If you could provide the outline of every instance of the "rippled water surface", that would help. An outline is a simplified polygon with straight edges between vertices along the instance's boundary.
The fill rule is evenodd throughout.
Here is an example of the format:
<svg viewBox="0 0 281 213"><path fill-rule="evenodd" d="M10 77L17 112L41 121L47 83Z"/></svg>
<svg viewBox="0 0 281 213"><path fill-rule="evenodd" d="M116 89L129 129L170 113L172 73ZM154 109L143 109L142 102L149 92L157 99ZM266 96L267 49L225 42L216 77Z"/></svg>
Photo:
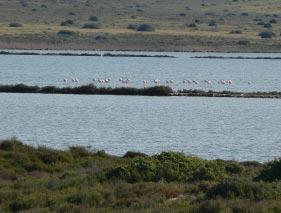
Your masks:
<svg viewBox="0 0 281 213"><path fill-rule="evenodd" d="M44 145L55 148L66 148L71 145L81 145L104 150L109 153L121 155L130 149L151 154L167 150L175 150L210 159L218 158L242 160L257 160L263 162L281 156L281 100L265 99L167 97L92 96L65 95L21 94L2 94L0 96L0 139L16 136L24 142L33 145ZM144 79L148 80L159 79L163 82L168 79L175 80L171 86L175 89L181 88L247 91L281 91L281 60L246 60L192 59L191 56L210 55L259 57L264 56L280 57L281 54L229 54L207 53L162 53L175 56L177 58L126 58L92 57L40 56L26 56L0 55L0 84L8 84L23 83L31 85L42 85L71 86L88 83L94 78L112 78L111 82L106 86L120 86L119 77L130 78L133 86L141 87ZM182 79L194 79L200 83L197 85L186 85L182 84ZM233 80L233 85L224 86L216 83L220 79ZM78 78L80 83L62 83L64 78ZM212 85L208 86L203 83L205 79L214 81ZM248 85L249 80L252 84Z"/></svg>
<svg viewBox="0 0 281 213"><path fill-rule="evenodd" d="M0 94L0 138L6 138L15 135L26 143L36 145L44 145L56 148L66 148L71 145L81 145L104 150L109 153L121 155L130 149L147 153L156 153L166 150L176 150L210 159L217 158L243 160L253 160L266 161L280 156L281 144L281 111L281 100L265 99L206 98L178 97L146 97L114 96L54 95L30 94Z"/></svg>
<svg viewBox="0 0 281 213"><path fill-rule="evenodd" d="M57 85L55 86L78 85L71 83L66 84L62 82L64 78L70 79L77 78L80 80L79 84L83 84L91 82L93 78L99 79L111 78L111 83L103 86L122 86L118 80L121 77L132 81L131 86L142 86L142 80L149 80L151 86L154 79L160 79L162 84L167 80L175 80L171 86L175 89L192 88L192 89L250 91L281 91L281 60L256 60L252 59L248 60L218 59L193 59L192 56L212 55L221 56L241 56L260 57L264 56L281 57L281 54L246 54L238 53L234 54L204 53L160 53L175 56L175 58L161 58L113 57L90 57L48 56L38 56L0 55L0 84L11 84L20 83L42 85ZM198 81L199 85L189 85L181 83L185 79L192 79ZM233 85L220 85L216 82L221 79L234 81ZM212 80L213 84L210 86L205 85L203 80ZM142 54L160 54L158 53L139 53ZM251 85L246 84L250 81Z"/></svg>

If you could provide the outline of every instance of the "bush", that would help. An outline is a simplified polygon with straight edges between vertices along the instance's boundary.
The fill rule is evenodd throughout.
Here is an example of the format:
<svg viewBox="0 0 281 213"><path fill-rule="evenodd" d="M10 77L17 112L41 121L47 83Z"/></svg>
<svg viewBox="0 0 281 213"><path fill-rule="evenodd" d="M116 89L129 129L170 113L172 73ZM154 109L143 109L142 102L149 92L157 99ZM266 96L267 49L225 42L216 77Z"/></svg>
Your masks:
<svg viewBox="0 0 281 213"><path fill-rule="evenodd" d="M215 26L213 27L217 26L217 25L216 21L212 20L210 22L209 20L208 26Z"/></svg>
<svg viewBox="0 0 281 213"><path fill-rule="evenodd" d="M138 26L137 24L129 24L127 27L127 29L137 30Z"/></svg>
<svg viewBox="0 0 281 213"><path fill-rule="evenodd" d="M281 158L279 159L277 159L266 164L265 165L259 176L256 178L257 180L270 181L281 180Z"/></svg>
<svg viewBox="0 0 281 213"><path fill-rule="evenodd" d="M13 22L9 24L9 27L22 27L22 24L17 22Z"/></svg>
<svg viewBox="0 0 281 213"><path fill-rule="evenodd" d="M156 30L155 29L154 26L153 26L149 24L142 24L137 27L137 31L151 32Z"/></svg>
<svg viewBox="0 0 281 213"><path fill-rule="evenodd" d="M269 22L269 23L274 24L278 23L277 22L277 20L275 19L271 19Z"/></svg>
<svg viewBox="0 0 281 213"><path fill-rule="evenodd" d="M74 21L72 20L68 20L61 22L61 26L67 26L75 24L74 23Z"/></svg>
<svg viewBox="0 0 281 213"><path fill-rule="evenodd" d="M60 31L56 34L63 36L73 36L75 33L72 31L66 30L62 30Z"/></svg>
<svg viewBox="0 0 281 213"><path fill-rule="evenodd" d="M198 26L194 23L189 24L187 26L191 28L194 28Z"/></svg>
<svg viewBox="0 0 281 213"><path fill-rule="evenodd" d="M87 29L100 29L100 24L98 23L87 23L85 24L84 24L82 28Z"/></svg>
<svg viewBox="0 0 281 213"><path fill-rule="evenodd" d="M146 157L147 155L143 153L137 152L129 151L122 157L127 158L143 157Z"/></svg>
<svg viewBox="0 0 281 213"><path fill-rule="evenodd" d="M223 180L213 187L207 192L207 197L210 198L215 198L218 196L229 199L234 198L244 198L256 201L260 201L264 199L275 199L280 198L281 194L281 184L279 183L274 185L266 183L260 182L254 182L250 180L244 179L226 179L224 180Z"/></svg>
<svg viewBox="0 0 281 213"><path fill-rule="evenodd" d="M260 21L256 24L259 25L264 25L266 24L262 21Z"/></svg>
<svg viewBox="0 0 281 213"><path fill-rule="evenodd" d="M270 31L264 31L260 33L259 32L259 36L262 38L271 38L276 35L274 34L276 33L274 33Z"/></svg>
<svg viewBox="0 0 281 213"><path fill-rule="evenodd" d="M263 25L265 26L263 27L268 28L272 28L272 25L269 23L267 23Z"/></svg>
<svg viewBox="0 0 281 213"><path fill-rule="evenodd" d="M96 16L90 16L89 19L89 21L99 21L99 18Z"/></svg>
<svg viewBox="0 0 281 213"><path fill-rule="evenodd" d="M242 34L242 31L240 30L234 30L229 33L231 34Z"/></svg>

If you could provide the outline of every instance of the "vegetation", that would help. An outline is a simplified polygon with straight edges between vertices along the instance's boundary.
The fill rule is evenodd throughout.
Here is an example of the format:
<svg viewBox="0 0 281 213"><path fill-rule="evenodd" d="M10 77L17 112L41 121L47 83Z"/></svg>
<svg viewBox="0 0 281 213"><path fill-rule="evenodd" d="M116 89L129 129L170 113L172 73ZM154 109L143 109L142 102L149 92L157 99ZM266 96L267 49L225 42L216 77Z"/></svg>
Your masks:
<svg viewBox="0 0 281 213"><path fill-rule="evenodd" d="M167 86L156 86L144 88L124 87L118 87L114 88L108 87L98 87L94 84L91 84L79 86L75 86L75 82L74 85L66 87L46 86L42 87L36 86L31 86L23 84L9 85L0 85L0 93L32 93L55 94L69 94L92 95L115 95L154 96L185 96L208 97L224 97L247 98L275 98L281 99L281 92L244 92L222 91L218 91L220 92L210 90L208 91L192 89L185 89L177 91L173 91L171 87ZM106 55L108 57L112 55Z"/></svg>
<svg viewBox="0 0 281 213"><path fill-rule="evenodd" d="M61 21L61 26L69 26L74 24L74 21L72 20L67 20L62 22Z"/></svg>
<svg viewBox="0 0 281 213"><path fill-rule="evenodd" d="M190 0L177 2L170 0L164 0L160 2L156 0L146 0L139 2L123 0L117 4L104 0L96 1L92 0L74 1L56 1L50 0L38 1L22 0L16 1L2 0L0 8L0 48L43 49L81 49L121 50L196 51L249 51L280 52L280 45L281 41L280 2L276 0L267 0L266 6L263 0L234 0L210 0L206 1ZM127 29L130 24L140 25L145 23L154 26L156 30L146 33L137 30L136 26L132 25ZM76 34L66 39L56 33L64 29L70 28ZM266 39L261 39L259 33L267 28L277 36ZM9 24L15 21L22 23L22 27L10 27ZM100 34L106 35L106 41L93 39ZM239 40L247 40L249 45L238 45ZM228 33L236 30L242 31L244 33ZM83 25L88 23L93 25Z"/></svg>
<svg viewBox="0 0 281 213"><path fill-rule="evenodd" d="M56 34L64 36L72 36L76 33L75 32L67 30L61 30Z"/></svg>
<svg viewBox="0 0 281 213"><path fill-rule="evenodd" d="M153 27L151 24L142 24L137 27L137 31L150 32L155 31L154 25Z"/></svg>
<svg viewBox="0 0 281 213"><path fill-rule="evenodd" d="M276 33L274 33L270 31L264 31L260 33L259 32L259 36L262 38L271 38L276 35L274 34Z"/></svg>
<svg viewBox="0 0 281 213"><path fill-rule="evenodd" d="M83 28L86 29L100 29L100 24L98 23L87 23L83 25Z"/></svg>
<svg viewBox="0 0 281 213"><path fill-rule="evenodd" d="M89 19L89 21L99 21L98 17L96 16L90 16Z"/></svg>
<svg viewBox="0 0 281 213"><path fill-rule="evenodd" d="M57 94L78 94L93 95L97 94L108 95L132 95L155 96L168 96L173 92L171 88L167 86L157 86L146 88L117 87L118 88L104 87L98 87L93 84L75 87L66 87L60 88L62 87L48 86L42 87L34 86L30 86L22 84L15 85L0 85L0 92L15 93L34 93Z"/></svg>
<svg viewBox="0 0 281 213"><path fill-rule="evenodd" d="M22 24L17 22L13 22L9 24L9 27L22 27Z"/></svg>
<svg viewBox="0 0 281 213"><path fill-rule="evenodd" d="M25 145L16 139L0 141L0 212L17 212L21 211L36 212L281 212L281 184L280 179L270 178L271 175L280 177L280 168L277 175L274 165L280 164L280 159L263 165L256 162L241 162L218 160L206 160L196 157L187 156L182 153L174 152L165 152L150 156L135 152L128 152L123 157L111 156L102 151L89 150L83 147L71 147L66 151L56 150L45 147L33 147Z"/></svg>

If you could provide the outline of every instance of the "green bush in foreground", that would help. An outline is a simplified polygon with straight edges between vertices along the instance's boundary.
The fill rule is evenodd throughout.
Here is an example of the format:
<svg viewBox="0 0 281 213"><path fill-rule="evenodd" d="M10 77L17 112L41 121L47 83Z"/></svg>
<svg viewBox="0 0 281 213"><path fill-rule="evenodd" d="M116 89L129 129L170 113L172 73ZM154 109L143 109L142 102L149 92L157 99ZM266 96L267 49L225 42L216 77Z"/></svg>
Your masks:
<svg viewBox="0 0 281 213"><path fill-rule="evenodd" d="M136 152L128 152L123 157L111 156L102 151L92 151L82 147L71 147L66 151L52 149L45 147L34 147L26 145L15 139L0 141L0 212L131 212L272 212L281 212L281 184L278 169L281 161L277 160L264 165L254 162L245 162L241 163L233 161L213 160L206 160L196 157L187 156L182 153L174 152L165 152L150 156ZM265 180L274 182L261 182L261 177Z"/></svg>

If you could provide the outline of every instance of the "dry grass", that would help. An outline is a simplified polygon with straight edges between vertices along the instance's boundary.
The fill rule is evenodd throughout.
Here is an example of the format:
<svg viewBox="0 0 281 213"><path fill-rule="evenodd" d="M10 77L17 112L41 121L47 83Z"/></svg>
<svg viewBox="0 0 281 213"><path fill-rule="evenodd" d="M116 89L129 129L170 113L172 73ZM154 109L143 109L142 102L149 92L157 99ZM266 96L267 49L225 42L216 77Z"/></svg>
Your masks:
<svg viewBox="0 0 281 213"><path fill-rule="evenodd" d="M281 41L280 33L281 31L281 15L277 16L281 11L280 1L276 0L268 0L266 4L262 0L240 1L235 2L231 0L211 0L207 1L189 0L185 1L179 0L174 1L170 0L147 0L137 1L121 0L117 2L104 0L64 0L60 1L44 0L33 1L35 0L16 1L0 0L0 37L11 36L10 43L14 40L14 44L26 42L27 38L20 39L21 36L25 37L29 34L31 43L35 34L45 35L42 37L48 37L51 34L55 34L61 30L70 30L78 33L85 37L89 34L95 35L99 33L108 34L108 43L117 43L109 39L115 36L124 39L133 35L143 36L144 41L148 35L159 36L158 43L151 48L159 50L162 38L168 36L178 36L189 41L181 44L183 49L188 50L194 36L198 36L205 39L206 43L217 43L212 46L224 44L226 50L241 50L245 47L234 47L228 43L234 43L238 39L248 40L255 45L255 49L252 45L249 49L254 50L258 50L266 45L265 51L275 50L280 49ZM260 19L266 23L273 18L278 21L270 30L274 32L277 36L270 41L264 41L259 38L258 33L267 29L257 25L255 19ZM146 22L155 26L156 31L142 33L127 29L128 24L140 24ZM97 16L101 24L101 29L96 30L88 29L82 29L83 24L90 22L88 18L93 15ZM60 26L61 22L69 19L74 21L74 24L70 26ZM19 22L24 26L15 28L9 27L10 22ZM171 41L166 50L176 50L180 49ZM191 28L186 26L187 24L194 23L195 19L200 21L196 28ZM204 47L208 50L212 50L202 43L196 42L197 49L201 49ZM211 27L207 24L212 20L216 21L218 27ZM125 49L140 49L131 43ZM234 30L240 30L243 34L229 34ZM98 44L99 48L108 50L108 46ZM46 38L41 41L53 46ZM118 49L118 45L114 45L111 49ZM1 42L7 44L6 39ZM119 49L124 48L121 44ZM202 7L202 2L206 3ZM60 45L67 46L66 43ZM14 36L18 38L13 40ZM26 4L19 2L26 2Z"/></svg>

